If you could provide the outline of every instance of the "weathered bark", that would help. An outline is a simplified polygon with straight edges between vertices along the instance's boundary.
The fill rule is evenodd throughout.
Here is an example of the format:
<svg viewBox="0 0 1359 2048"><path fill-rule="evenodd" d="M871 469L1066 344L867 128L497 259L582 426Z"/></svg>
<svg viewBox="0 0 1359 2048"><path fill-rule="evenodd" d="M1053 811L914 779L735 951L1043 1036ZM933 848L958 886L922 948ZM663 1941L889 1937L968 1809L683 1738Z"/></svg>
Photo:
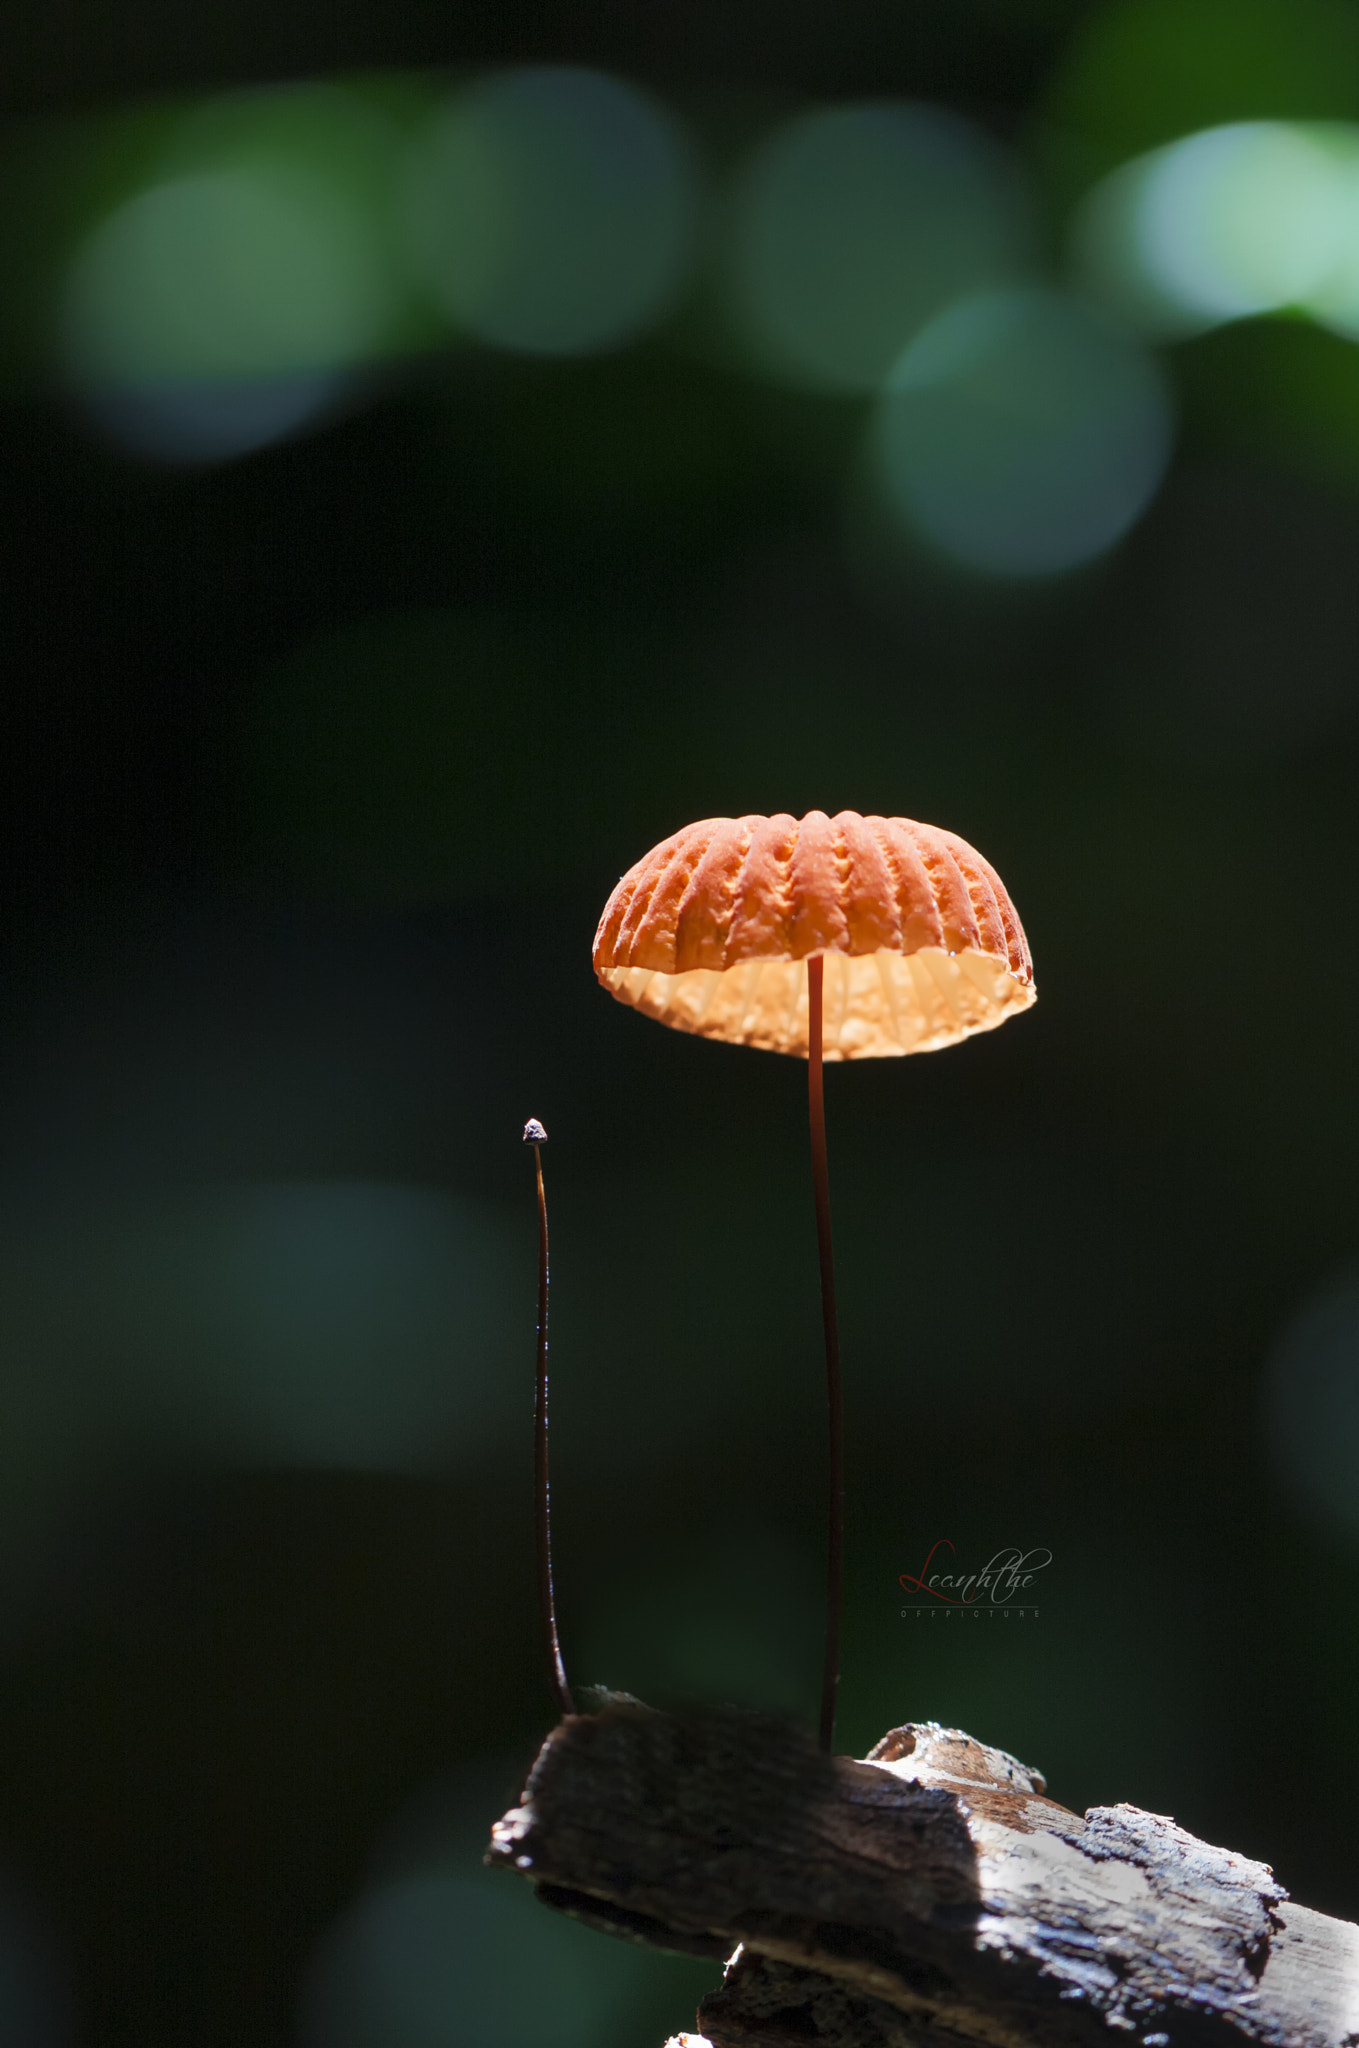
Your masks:
<svg viewBox="0 0 1359 2048"><path fill-rule="evenodd" d="M488 1859L521 1871L550 1905L626 1938L730 1961L721 1988L704 2001L690 2048L1040 2048L1131 2038L1146 2048L1359 2048L1359 1929L1293 1904L1265 1866L1198 1841L1168 1819L1124 1805L1075 1814L1047 1799L1043 1779L1004 1753L932 1724L896 1729L863 1761L825 1757L797 1729L734 1709L679 1718L612 1700L598 1714L568 1717L545 1743L518 1806L496 1824Z"/></svg>

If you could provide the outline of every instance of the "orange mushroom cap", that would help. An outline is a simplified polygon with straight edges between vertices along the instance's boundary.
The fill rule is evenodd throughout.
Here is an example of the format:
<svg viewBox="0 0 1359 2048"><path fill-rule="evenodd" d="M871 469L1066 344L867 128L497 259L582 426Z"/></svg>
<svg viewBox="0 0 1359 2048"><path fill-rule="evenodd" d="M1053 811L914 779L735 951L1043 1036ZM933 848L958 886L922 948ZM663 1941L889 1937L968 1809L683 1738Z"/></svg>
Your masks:
<svg viewBox="0 0 1359 2048"><path fill-rule="evenodd" d="M909 819L811 812L800 821L787 814L710 819L689 825L651 850L623 876L606 905L593 946L597 979L618 999L677 1029L806 1058L808 1051L808 992L803 960L824 955L824 1057L828 1060L904 1054L943 1047L998 1024L1035 1002L1031 960L1020 920L998 875L970 845L950 834Z"/></svg>

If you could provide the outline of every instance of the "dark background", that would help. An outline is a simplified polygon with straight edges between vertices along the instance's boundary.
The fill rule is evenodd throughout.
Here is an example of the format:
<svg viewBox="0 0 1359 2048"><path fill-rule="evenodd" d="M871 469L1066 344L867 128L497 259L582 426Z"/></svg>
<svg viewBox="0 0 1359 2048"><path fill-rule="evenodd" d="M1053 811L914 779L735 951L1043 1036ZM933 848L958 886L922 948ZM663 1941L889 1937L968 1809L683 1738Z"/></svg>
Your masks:
<svg viewBox="0 0 1359 2048"><path fill-rule="evenodd" d="M689 2021L706 1973L558 1927L476 1857L553 1713L537 1654L530 1501L534 1227L522 1122L543 1118L553 1219L556 1498L564 1646L576 1682L813 1709L818 1675L822 1457L817 1303L801 1065L672 1035L605 999L588 964L595 919L618 874L659 837L706 814L849 807L936 821L979 845L1005 877L1030 933L1041 1000L1032 1015L947 1055L827 1074L847 1379L850 1493L841 1747L859 1753L895 1722L936 1717L1038 1763L1066 1805L1130 1800L1272 1865L1306 1904L1354 1917L1356 1532L1277 1446L1291 1385L1278 1344L1356 1255L1359 352L1299 321L1228 326L1164 355L1182 410L1174 467L1142 523L1098 563L1040 584L1000 584L905 557L891 597L865 589L844 545L857 407L762 382L662 332L588 361L429 351L310 434L217 466L157 468L103 440L16 348L0 429L0 593L6 648L0 1040L0 1856L9 1890L0 1997L15 2042L646 2048ZM588 62L642 82L714 136L820 99L902 95L960 109L1021 153L1056 265L1071 194L1108 162L1213 120L1359 115L1343 17L1321 11L1031 4L529 8L63 5L8 24L10 248L46 232L22 181L41 122L180 93L378 68ZM1051 1549L1038 1614L970 1623L901 1619L899 1580L943 1537L974 1567L1008 1544ZM1359 1481L1354 1322L1339 1312L1339 1365L1298 1425ZM324 694L359 645L391 685L375 727L335 740ZM1088 83L1122 35L1145 59L1119 107ZM346 748L372 751L374 809L345 808Z"/></svg>

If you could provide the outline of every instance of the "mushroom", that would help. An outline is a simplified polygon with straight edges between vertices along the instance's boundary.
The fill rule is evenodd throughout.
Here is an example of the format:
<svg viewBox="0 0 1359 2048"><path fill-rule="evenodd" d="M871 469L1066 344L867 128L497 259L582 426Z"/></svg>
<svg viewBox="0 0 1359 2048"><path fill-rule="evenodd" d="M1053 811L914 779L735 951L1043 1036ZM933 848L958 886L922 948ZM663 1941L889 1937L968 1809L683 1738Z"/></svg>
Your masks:
<svg viewBox="0 0 1359 2048"><path fill-rule="evenodd" d="M605 907L593 944L597 978L614 997L679 1030L808 1059L809 1120L828 1390L830 1475L826 1635L820 1722L821 1747L832 1748L838 1682L843 1534L843 1443L839 1357L823 1099L822 1061L899 1055L942 1048L1000 1024L1035 1001L1030 955L1019 919L997 874L966 841L908 819L813 811L799 821L788 814L709 819L687 826L652 849L622 877Z"/></svg>
<svg viewBox="0 0 1359 2048"><path fill-rule="evenodd" d="M548 1436L548 1391L549 1235L541 1147L549 1138L540 1120L531 1118L523 1127L522 1142L534 1148L538 1229L538 1304L535 1412L535 1521L540 1617L550 1676L560 1712L565 1715L575 1712L559 1641L552 1562Z"/></svg>

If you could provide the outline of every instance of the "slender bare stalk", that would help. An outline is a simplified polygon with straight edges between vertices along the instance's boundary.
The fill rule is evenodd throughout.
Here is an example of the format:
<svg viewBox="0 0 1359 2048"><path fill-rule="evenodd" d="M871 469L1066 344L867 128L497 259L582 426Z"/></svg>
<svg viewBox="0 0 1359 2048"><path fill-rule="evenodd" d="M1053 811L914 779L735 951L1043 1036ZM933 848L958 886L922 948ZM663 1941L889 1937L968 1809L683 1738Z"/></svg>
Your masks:
<svg viewBox="0 0 1359 2048"><path fill-rule="evenodd" d="M549 1272L547 1212L540 1145L547 1140L547 1132L535 1118L524 1127L524 1141L533 1145L536 1173L538 1221L538 1304L535 1450L536 1530L540 1612L550 1673L560 1712L565 1715L575 1711L565 1672L558 1634L552 1564L548 1451L548 1310Z"/></svg>
<svg viewBox="0 0 1359 2048"><path fill-rule="evenodd" d="M823 956L814 955L808 958L809 1031L808 1089L811 1154L827 1376L829 1439L829 1478L826 1627L819 1735L821 1748L829 1754L833 1745L839 1672L843 1562L844 1463L841 1380L824 1110L823 1071Z"/></svg>

